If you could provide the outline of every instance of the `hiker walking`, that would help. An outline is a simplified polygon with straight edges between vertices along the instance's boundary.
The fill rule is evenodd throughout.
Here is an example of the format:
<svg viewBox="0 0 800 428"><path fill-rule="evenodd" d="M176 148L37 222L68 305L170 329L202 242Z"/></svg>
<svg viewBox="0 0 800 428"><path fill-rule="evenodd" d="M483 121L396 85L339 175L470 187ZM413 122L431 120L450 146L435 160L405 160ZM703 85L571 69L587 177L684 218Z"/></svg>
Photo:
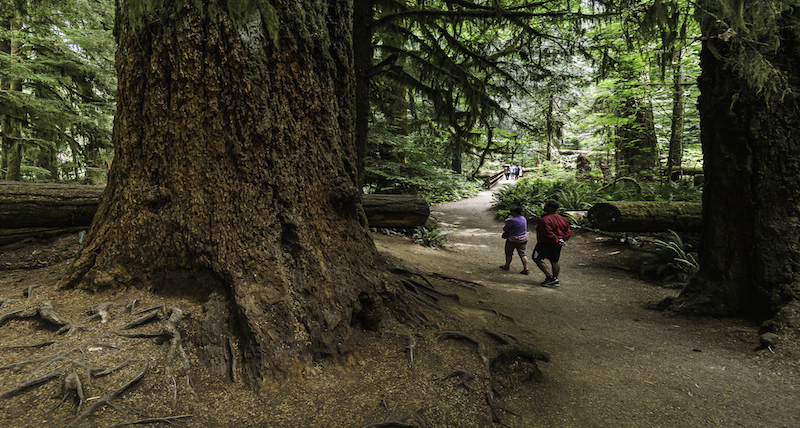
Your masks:
<svg viewBox="0 0 800 428"><path fill-rule="evenodd" d="M558 201L547 201L543 208L545 212L537 225L537 243L533 251L532 257L538 268L546 275L546 279L540 284L544 286L560 286L558 276L560 272L560 266L559 261L562 247L566 246L566 242L571 236L571 231L567 219L556 213L559 207ZM543 261L549 258L552 269L552 272Z"/></svg>
<svg viewBox="0 0 800 428"><path fill-rule="evenodd" d="M505 255L506 257L505 264L499 267L504 270L509 270L512 261L514 250L518 253L524 269L519 273L527 275L529 273L528 264L528 259L526 255L526 247L528 239L527 230L527 220L522 214L523 209L519 206L515 206L511 210L512 217L507 219L503 228L503 236L506 240L505 247Z"/></svg>

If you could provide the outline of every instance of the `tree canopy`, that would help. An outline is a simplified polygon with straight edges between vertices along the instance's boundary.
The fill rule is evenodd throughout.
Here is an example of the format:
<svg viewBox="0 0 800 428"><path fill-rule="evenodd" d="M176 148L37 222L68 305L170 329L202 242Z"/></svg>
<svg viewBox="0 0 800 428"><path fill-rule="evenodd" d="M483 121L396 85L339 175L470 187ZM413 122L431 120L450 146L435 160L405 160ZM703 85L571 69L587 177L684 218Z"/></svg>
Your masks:
<svg viewBox="0 0 800 428"><path fill-rule="evenodd" d="M111 35L114 23L114 2L107 0L72 0L68 1L26 1L4 2L0 10L0 71L0 95L1 103L0 118L3 139L2 166L4 179L59 180L90 177L95 169L107 169L112 157L110 124L113 115L116 78L113 62L115 47Z"/></svg>

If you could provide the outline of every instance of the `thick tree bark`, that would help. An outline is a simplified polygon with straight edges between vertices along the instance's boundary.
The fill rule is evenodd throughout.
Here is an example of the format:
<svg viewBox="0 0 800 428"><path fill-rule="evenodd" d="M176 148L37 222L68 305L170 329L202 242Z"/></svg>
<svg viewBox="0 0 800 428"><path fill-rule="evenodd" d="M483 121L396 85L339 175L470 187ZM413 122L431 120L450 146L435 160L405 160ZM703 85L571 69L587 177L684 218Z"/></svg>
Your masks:
<svg viewBox="0 0 800 428"><path fill-rule="evenodd" d="M290 379L300 375L314 358L343 356L354 348L352 324L369 321L372 328L389 314L386 307L402 287L385 272L366 228L358 185L354 129L355 74L353 69L351 3L347 0L252 3L261 7L243 15L234 25L225 0L201 2L166 2L169 11L157 11L159 16L132 15L133 2L118 2L117 27L118 108L114 128L115 158L101 203L84 245L60 286L96 289L123 285L190 294L210 301L203 325L224 325L223 332L208 328L199 345L220 346L220 334L231 335L243 357L242 378L254 386L265 378ZM218 373L226 373L229 368L216 366Z"/></svg>
<svg viewBox="0 0 800 428"><path fill-rule="evenodd" d="M687 202L609 202L596 204L588 211L588 217L594 226L601 230L619 232L665 232L671 230L679 232L699 232L702 228L702 204Z"/></svg>
<svg viewBox="0 0 800 428"><path fill-rule="evenodd" d="M800 88L800 63L798 34L792 30L800 19L798 9L785 9L778 23L781 46L766 59L788 79L788 93L782 96L774 94L767 100L743 80L726 61L735 40L726 41L707 30L711 36L704 42L701 54L700 113L705 172L703 233L700 250L700 271L673 306L675 310L722 315L746 315L761 319L773 317L785 307L795 305L800 295L800 216L800 127L800 113L796 101ZM715 11L716 2L705 1L709 11ZM715 18L710 18L709 27L715 26ZM794 323L798 320L798 311L794 310Z"/></svg>

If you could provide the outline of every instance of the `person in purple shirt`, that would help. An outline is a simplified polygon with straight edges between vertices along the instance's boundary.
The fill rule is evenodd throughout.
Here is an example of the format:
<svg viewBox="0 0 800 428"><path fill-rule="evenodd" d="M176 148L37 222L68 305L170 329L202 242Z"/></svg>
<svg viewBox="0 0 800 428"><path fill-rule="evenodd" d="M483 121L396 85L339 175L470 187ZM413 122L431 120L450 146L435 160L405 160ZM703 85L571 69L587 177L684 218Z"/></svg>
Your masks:
<svg viewBox="0 0 800 428"><path fill-rule="evenodd" d="M505 264L499 267L504 270L509 270L512 261L514 250L518 253L522 263L523 269L520 273L527 275L529 274L528 263L528 259L526 255L526 247L528 239L527 230L527 220L522 214L522 207L516 206L511 209L512 217L506 220L503 229L503 236L506 240L505 247L505 255L506 257Z"/></svg>

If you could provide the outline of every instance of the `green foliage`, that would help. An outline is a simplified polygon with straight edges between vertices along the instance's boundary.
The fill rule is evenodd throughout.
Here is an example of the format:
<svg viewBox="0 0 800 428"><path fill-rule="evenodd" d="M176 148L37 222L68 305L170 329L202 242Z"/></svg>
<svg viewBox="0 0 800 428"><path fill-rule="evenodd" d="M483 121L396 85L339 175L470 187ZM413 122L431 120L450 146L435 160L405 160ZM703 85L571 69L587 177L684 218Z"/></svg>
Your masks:
<svg viewBox="0 0 800 428"><path fill-rule="evenodd" d="M701 24L704 38L711 41L705 45L719 58L724 60L728 68L733 69L752 91L763 96L767 100L774 97L781 99L790 92L789 83L785 72L773 64L774 58L782 46L786 46L789 41L782 39L787 36L797 41L800 23L796 10L799 5L795 0L706 0L698 2L697 17Z"/></svg>
<svg viewBox="0 0 800 428"><path fill-rule="evenodd" d="M549 200L558 200L562 210L585 210L597 201L597 192L600 186L598 183L590 181L578 181L573 178L554 178L525 176L513 184L503 187L495 194L497 214L498 218L503 219L509 216L511 207L521 206L526 217L539 217L542 213L542 205Z"/></svg>
<svg viewBox="0 0 800 428"><path fill-rule="evenodd" d="M702 198L702 188L695 186L692 177L685 177L678 181L674 182L667 180L664 182L649 182L641 183L635 180L628 178L618 179L598 190L598 199L620 201L695 201L699 202Z"/></svg>
<svg viewBox="0 0 800 428"><path fill-rule="evenodd" d="M421 195L430 204L435 204L453 201L476 195L481 189L482 182L472 181L461 175L456 174L449 170L424 164L405 164L393 162L384 162L379 165L366 168L364 193L416 194Z"/></svg>
<svg viewBox="0 0 800 428"><path fill-rule="evenodd" d="M3 136L3 163L10 171L19 170L21 175L10 179L38 180L45 177L51 180L85 177L87 165L94 165L111 147L111 129L116 83L114 64L115 47L111 33L114 17L114 2L110 0L78 0L50 1L16 1L12 10L5 4L0 10L0 82L0 130ZM7 163L18 159L9 152L20 146L21 164L12 166ZM73 170L66 169L66 162L72 162L77 168Z"/></svg>
<svg viewBox="0 0 800 428"><path fill-rule="evenodd" d="M378 121L373 126L369 133L367 166L364 175L365 193L420 194L431 204L454 201L477 194L482 188L482 182L469 179L460 174L456 174L448 168L448 158L444 152L441 142L446 131L442 130L433 122L409 136L396 133L386 121Z"/></svg>
<svg viewBox="0 0 800 428"><path fill-rule="evenodd" d="M680 235L674 231L670 231L672 239L669 241L657 240L656 244L663 249L673 254L674 256L673 260L677 263L677 267L685 272L690 276L694 275L699 269L698 253L691 251L691 245L684 242Z"/></svg>
<svg viewBox="0 0 800 428"><path fill-rule="evenodd" d="M435 228L436 229L428 229L424 227L417 227L411 236L414 242L421 245L436 248L443 248L448 242L446 239L446 235L448 234L448 230Z"/></svg>
<svg viewBox="0 0 800 428"><path fill-rule="evenodd" d="M508 217L513 206L521 206L526 217L534 218L540 216L542 212L541 206L548 200L557 200L562 210L588 210L594 204L605 201L700 201L702 197L702 189L694 185L691 177L674 182L669 181L640 183L630 178L619 179L607 184L601 181L589 180L577 180L574 176L574 171L554 171L554 167L551 163L547 169L551 176L538 176L539 172L530 173L514 183L504 186L495 193L497 217L503 219Z"/></svg>

